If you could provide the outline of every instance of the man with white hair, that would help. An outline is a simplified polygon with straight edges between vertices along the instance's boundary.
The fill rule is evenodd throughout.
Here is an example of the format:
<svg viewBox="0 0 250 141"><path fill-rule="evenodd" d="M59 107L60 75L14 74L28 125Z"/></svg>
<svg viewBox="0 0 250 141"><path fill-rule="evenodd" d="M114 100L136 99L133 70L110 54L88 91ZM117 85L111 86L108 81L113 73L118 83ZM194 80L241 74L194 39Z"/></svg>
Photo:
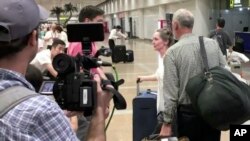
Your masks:
<svg viewBox="0 0 250 141"><path fill-rule="evenodd" d="M194 35L192 31L194 23L194 18L193 14L189 11L185 9L178 9L174 14L172 23L172 27L173 33L178 42L168 49L166 57L164 59L164 65L163 92L165 102L164 121L160 134L164 136L176 135L179 137L184 136L188 137L192 141L220 141L220 131L213 128L203 121L201 117L195 112L191 104L190 98L188 96L185 90L186 85L189 79L194 76L201 73L204 68L200 51L200 45L198 36ZM206 53L207 51L209 69L216 66L226 66L226 61L218 45L214 40L208 38L204 38ZM177 126L177 133L173 130Z"/></svg>

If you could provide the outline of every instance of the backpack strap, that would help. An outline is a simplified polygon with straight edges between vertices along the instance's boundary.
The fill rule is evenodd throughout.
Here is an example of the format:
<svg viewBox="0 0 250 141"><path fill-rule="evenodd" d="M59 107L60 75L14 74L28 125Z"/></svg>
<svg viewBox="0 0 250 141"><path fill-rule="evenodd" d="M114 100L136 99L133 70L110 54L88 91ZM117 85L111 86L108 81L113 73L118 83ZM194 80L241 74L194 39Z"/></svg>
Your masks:
<svg viewBox="0 0 250 141"><path fill-rule="evenodd" d="M6 113L19 104L24 101L30 98L39 95L36 92L29 89L25 87L21 86L15 86L8 88L0 92L0 118L2 118Z"/></svg>

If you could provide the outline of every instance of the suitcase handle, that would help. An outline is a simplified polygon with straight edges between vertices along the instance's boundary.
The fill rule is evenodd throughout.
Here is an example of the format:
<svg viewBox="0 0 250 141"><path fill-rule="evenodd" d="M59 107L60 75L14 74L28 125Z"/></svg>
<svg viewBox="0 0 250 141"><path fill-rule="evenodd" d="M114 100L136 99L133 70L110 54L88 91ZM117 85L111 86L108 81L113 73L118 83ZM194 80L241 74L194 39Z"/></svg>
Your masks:
<svg viewBox="0 0 250 141"><path fill-rule="evenodd" d="M136 87L137 95L141 94L139 93L140 89L140 84L139 83L143 82L139 79L141 78L137 78L136 83Z"/></svg>
<svg viewBox="0 0 250 141"><path fill-rule="evenodd" d="M136 85L138 85L136 87L137 95L140 95L140 83L142 83L142 82L139 77L136 81ZM151 89L147 89L147 93L148 93L152 92Z"/></svg>

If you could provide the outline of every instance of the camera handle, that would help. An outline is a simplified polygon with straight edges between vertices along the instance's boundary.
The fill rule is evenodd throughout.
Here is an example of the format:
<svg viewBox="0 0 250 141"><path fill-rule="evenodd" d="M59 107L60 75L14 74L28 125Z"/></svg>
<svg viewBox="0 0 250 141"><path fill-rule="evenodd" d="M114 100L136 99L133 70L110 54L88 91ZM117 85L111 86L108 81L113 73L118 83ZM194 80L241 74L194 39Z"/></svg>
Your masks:
<svg viewBox="0 0 250 141"><path fill-rule="evenodd" d="M82 45L82 53L87 56L91 54L92 50L92 43L89 38L85 37L86 38L83 38L81 43Z"/></svg>
<svg viewBox="0 0 250 141"><path fill-rule="evenodd" d="M109 80L102 80L102 89L105 90L106 90L112 93L113 95L113 99L115 108L119 110L126 109L127 105L126 101L125 100L121 93L119 93L116 89L109 87L105 87L110 84L111 86L111 83ZM118 82L115 82L115 84L112 84L113 86L116 85L117 85L118 88L118 84L119 85L125 82L124 81L123 79L119 80Z"/></svg>

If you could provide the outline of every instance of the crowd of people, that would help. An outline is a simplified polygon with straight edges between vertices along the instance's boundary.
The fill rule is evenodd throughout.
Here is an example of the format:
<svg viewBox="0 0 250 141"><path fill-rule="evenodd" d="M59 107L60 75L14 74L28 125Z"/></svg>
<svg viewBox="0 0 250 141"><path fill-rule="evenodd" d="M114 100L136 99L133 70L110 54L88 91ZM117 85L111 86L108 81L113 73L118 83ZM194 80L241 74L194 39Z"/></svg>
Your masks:
<svg viewBox="0 0 250 141"><path fill-rule="evenodd" d="M185 9L179 9L173 14L172 29L158 29L153 35L152 44L154 48L159 54L159 58L158 67L155 73L149 76L138 76L138 81L158 81L158 95L157 104L158 120L157 133L161 136L174 136L181 137L186 136L192 141L220 141L220 131L213 128L205 122L195 111L191 105L191 102L185 91L186 86L189 79L203 71L204 65L201 60L200 47L198 36L192 33L195 18L192 13ZM53 24L39 24L41 21L46 19L48 15L34 0L26 0L26 2L22 1L17 1L19 5L22 5L21 9L24 19L19 19L20 12L16 11L9 12L4 10L21 8L11 1L0 1L0 25L1 29L0 40L0 94L6 90L18 86L31 90L35 93L38 92L42 77L47 71L52 78L56 78L58 73L52 66L53 57L61 53L66 53L71 56L82 55L82 44L79 42L69 43L67 39L67 34L60 25ZM101 89L101 79L107 79L101 68L91 69L95 74L94 79L98 85L97 105L91 117L86 117L71 111L62 111L56 102L42 95L32 97L18 104L0 118L0 140L89 140L87 141L95 140L102 141L106 140L106 135L104 130L105 120L108 116L109 112L109 102L113 95ZM210 34L209 37L220 34L222 40L225 48L220 47L218 41L204 37L205 47L206 51L209 57L209 67L219 66L226 67L226 55L225 50L232 47L232 43L223 28L225 24L224 20L220 18L217 24L217 29ZM86 6L80 11L79 18L79 22L85 23L104 22L104 11L94 6ZM127 35L121 33L121 26L116 26L111 32L109 38L109 42L113 42L116 38L127 38ZM92 50L91 55L95 55L97 48L94 42L91 43ZM176 44L174 39L179 40Z"/></svg>
<svg viewBox="0 0 250 141"><path fill-rule="evenodd" d="M40 41L39 44L39 46L40 50L50 48L53 42L53 39L57 38L60 39L65 42L66 46L67 49L68 45L68 38L66 33L62 26L55 23L43 23L39 25L39 36L38 36Z"/></svg>

